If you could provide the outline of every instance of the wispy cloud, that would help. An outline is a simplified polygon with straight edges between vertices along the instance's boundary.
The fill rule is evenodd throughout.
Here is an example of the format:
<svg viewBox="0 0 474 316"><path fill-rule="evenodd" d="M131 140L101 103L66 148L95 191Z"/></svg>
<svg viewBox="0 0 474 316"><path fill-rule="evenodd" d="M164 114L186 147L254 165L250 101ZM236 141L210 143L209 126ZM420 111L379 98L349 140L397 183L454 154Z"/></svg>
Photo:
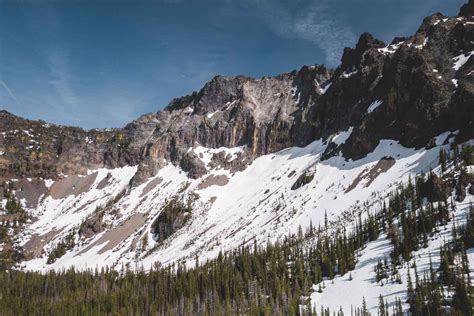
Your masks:
<svg viewBox="0 0 474 316"><path fill-rule="evenodd" d="M300 13L295 19L293 27L294 33L299 37L308 41L312 42L320 47L325 53L327 63L332 66L338 64L344 47L353 45L356 39L356 37L352 30L343 25L342 21L338 21L337 17L330 15L326 2L318 2L312 4L307 10Z"/></svg>
<svg viewBox="0 0 474 316"><path fill-rule="evenodd" d="M346 25L336 12L332 11L328 0L296 0L295 2L297 9L295 10L271 0L248 0L248 4L256 10L256 14L263 18L270 28L282 36L299 38L312 43L319 47L325 53L325 61L329 66L334 66L339 63L343 48L349 46L353 45L357 38L353 31Z"/></svg>
<svg viewBox="0 0 474 316"><path fill-rule="evenodd" d="M71 81L72 81L73 77L69 68L67 56L64 51L56 49L48 52L48 63L50 70L52 78L49 82L54 88L61 102L65 104L65 105L74 106L78 105L79 99L73 89Z"/></svg>
<svg viewBox="0 0 474 316"><path fill-rule="evenodd" d="M0 84L7 93L11 99L18 103L18 99L6 83L5 81L1 80L0 79Z"/></svg>

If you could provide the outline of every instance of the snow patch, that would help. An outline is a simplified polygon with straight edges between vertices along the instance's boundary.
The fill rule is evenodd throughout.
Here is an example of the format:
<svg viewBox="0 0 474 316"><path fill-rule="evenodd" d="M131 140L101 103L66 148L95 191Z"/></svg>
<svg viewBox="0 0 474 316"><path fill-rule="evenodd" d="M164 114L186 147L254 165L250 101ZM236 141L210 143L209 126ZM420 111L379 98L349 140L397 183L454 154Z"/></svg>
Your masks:
<svg viewBox="0 0 474 316"><path fill-rule="evenodd" d="M425 37L425 38L422 44L418 45L413 46L417 49L423 49L427 44L429 40L429 37Z"/></svg>
<svg viewBox="0 0 474 316"><path fill-rule="evenodd" d="M209 113L205 116L207 116L207 118L211 118L217 113L221 111L214 111L216 112Z"/></svg>
<svg viewBox="0 0 474 316"><path fill-rule="evenodd" d="M222 110L216 110L215 112L209 113L206 115L209 119L213 117L213 116L219 112L225 112L229 110L237 101L238 100L235 100L231 102L227 102L224 106L225 108Z"/></svg>
<svg viewBox="0 0 474 316"><path fill-rule="evenodd" d="M345 70L342 75L344 78L348 78L352 76L357 74L358 72L357 68L356 70L353 71L348 73Z"/></svg>
<svg viewBox="0 0 474 316"><path fill-rule="evenodd" d="M331 82L325 85L325 86L321 88L321 94L325 94L331 86L332 84Z"/></svg>
<svg viewBox="0 0 474 316"><path fill-rule="evenodd" d="M384 101L379 100L375 100L377 101L372 102L369 106L367 110L367 113L371 113L377 109L383 102Z"/></svg>
<svg viewBox="0 0 474 316"><path fill-rule="evenodd" d="M243 146L231 148L224 147L216 148L208 148L201 146L196 146L198 147L188 149L188 152L193 151L205 165L207 167L210 163L212 161L212 157L213 155L224 151L225 155L230 155L230 161L231 161L237 158L238 154L244 151L246 147L247 146Z"/></svg>
<svg viewBox="0 0 474 316"><path fill-rule="evenodd" d="M399 43L389 45L383 48L379 48L378 51L384 54L391 54L395 53L404 42L405 41L400 41L402 42L397 42Z"/></svg>
<svg viewBox="0 0 474 316"><path fill-rule="evenodd" d="M185 108L185 110L184 108L182 112L186 114L193 113L194 109L194 108L189 106Z"/></svg>
<svg viewBox="0 0 474 316"><path fill-rule="evenodd" d="M461 54L453 58L454 62L453 69L457 71L465 64L474 53L474 51L472 51L470 52L465 54Z"/></svg>
<svg viewBox="0 0 474 316"><path fill-rule="evenodd" d="M336 135L332 138L332 142L339 146L340 145L345 143L352 133L353 129L352 125L349 129Z"/></svg>

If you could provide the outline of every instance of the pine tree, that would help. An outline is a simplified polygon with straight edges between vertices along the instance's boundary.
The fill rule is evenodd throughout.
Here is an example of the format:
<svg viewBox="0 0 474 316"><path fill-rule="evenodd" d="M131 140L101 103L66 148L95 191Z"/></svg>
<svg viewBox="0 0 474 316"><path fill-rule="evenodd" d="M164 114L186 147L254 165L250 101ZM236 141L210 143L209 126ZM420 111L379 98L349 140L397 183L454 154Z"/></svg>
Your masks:
<svg viewBox="0 0 474 316"><path fill-rule="evenodd" d="M363 297L362 306L362 316L369 316L370 314L368 310L366 302L365 297Z"/></svg>
<svg viewBox="0 0 474 316"><path fill-rule="evenodd" d="M446 171L447 155L446 151L442 148L441 147L439 154L439 164L441 165L441 169L443 173Z"/></svg>
<svg viewBox="0 0 474 316"><path fill-rule="evenodd" d="M386 312L384 300L382 295L379 295L379 299L378 314L380 316L385 316L386 314Z"/></svg>

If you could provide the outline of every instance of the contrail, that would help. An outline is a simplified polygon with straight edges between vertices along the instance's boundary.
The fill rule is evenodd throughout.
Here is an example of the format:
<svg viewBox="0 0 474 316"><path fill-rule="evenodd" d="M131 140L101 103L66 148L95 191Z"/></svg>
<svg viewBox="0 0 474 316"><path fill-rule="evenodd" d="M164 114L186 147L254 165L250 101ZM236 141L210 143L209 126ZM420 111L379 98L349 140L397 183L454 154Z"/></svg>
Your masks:
<svg viewBox="0 0 474 316"><path fill-rule="evenodd" d="M18 99L16 97L5 82L2 80L0 80L0 83L7 92L12 99L16 102L18 103Z"/></svg>

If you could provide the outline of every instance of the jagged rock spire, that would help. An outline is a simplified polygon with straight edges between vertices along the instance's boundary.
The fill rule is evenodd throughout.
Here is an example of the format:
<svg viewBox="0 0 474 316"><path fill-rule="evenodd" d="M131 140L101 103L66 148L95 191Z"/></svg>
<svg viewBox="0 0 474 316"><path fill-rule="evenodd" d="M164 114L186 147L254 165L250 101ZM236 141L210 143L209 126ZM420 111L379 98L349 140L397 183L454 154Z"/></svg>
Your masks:
<svg viewBox="0 0 474 316"><path fill-rule="evenodd" d="M363 54L369 49L374 48L381 48L387 46L384 42L375 38L372 34L366 32L361 35L355 48L345 48L341 61L341 68L346 69L351 66L359 64Z"/></svg>
<svg viewBox="0 0 474 316"><path fill-rule="evenodd" d="M469 17L474 16L474 0L469 0L469 2L461 7L459 14L459 16Z"/></svg>

